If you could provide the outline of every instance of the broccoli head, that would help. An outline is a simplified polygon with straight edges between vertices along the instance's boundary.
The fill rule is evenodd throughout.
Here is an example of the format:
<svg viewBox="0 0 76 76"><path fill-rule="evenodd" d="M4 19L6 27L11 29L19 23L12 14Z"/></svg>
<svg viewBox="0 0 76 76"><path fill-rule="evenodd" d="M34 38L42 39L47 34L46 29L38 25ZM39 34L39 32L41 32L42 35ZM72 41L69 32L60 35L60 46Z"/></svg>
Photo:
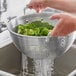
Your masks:
<svg viewBox="0 0 76 76"><path fill-rule="evenodd" d="M35 21L28 23L24 24L20 24L17 26L16 26L15 30L16 28L16 33L24 35L33 36L47 36L47 35L50 29L51 31L54 27L50 24L48 22L40 21Z"/></svg>

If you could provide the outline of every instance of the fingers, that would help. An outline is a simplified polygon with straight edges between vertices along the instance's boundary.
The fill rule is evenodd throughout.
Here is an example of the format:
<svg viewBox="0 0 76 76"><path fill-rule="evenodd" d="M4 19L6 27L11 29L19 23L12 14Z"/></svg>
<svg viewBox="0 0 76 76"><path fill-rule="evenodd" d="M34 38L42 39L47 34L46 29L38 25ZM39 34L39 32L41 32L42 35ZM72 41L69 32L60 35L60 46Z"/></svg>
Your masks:
<svg viewBox="0 0 76 76"><path fill-rule="evenodd" d="M61 18L55 26L51 33L51 36L59 36L60 34L60 32L62 28L61 24L62 25L63 24L63 20Z"/></svg>
<svg viewBox="0 0 76 76"><path fill-rule="evenodd" d="M43 5L41 4L37 5L36 6L34 9L35 9L37 13L41 12L39 11L43 9Z"/></svg>
<svg viewBox="0 0 76 76"><path fill-rule="evenodd" d="M32 5L27 4L27 7L31 9L33 8Z"/></svg>
<svg viewBox="0 0 76 76"><path fill-rule="evenodd" d="M40 6L42 5L37 5L39 4L35 5L27 5L27 7L31 9L35 9L37 13L39 13L42 7Z"/></svg>
<svg viewBox="0 0 76 76"><path fill-rule="evenodd" d="M27 4L29 5L26 6L30 9L35 9L38 14L40 10L39 6L37 6L37 8L32 5Z"/></svg>
<svg viewBox="0 0 76 76"><path fill-rule="evenodd" d="M43 4L43 1L31 1L27 6L29 7L27 8L34 9L35 9L38 14L39 12L39 11L45 8Z"/></svg>
<svg viewBox="0 0 76 76"><path fill-rule="evenodd" d="M58 19L58 21L61 17L61 14L54 14L56 15L52 15L50 18L51 20Z"/></svg>
<svg viewBox="0 0 76 76"><path fill-rule="evenodd" d="M58 19L58 21L51 33L51 36L55 37L58 36L65 36L70 33L74 31L73 21L71 20L73 20L72 17L69 16L64 14L56 14L50 17L50 19L55 20L53 19Z"/></svg>
<svg viewBox="0 0 76 76"><path fill-rule="evenodd" d="M56 36L65 36L67 34L65 33L64 24L65 22L64 22L64 14L55 14L55 15L53 15L50 17L50 19L54 20L54 19L58 19L58 21L53 30L51 31L51 36L56 37ZM63 29L64 29L64 30ZM63 30L63 31L62 30Z"/></svg>

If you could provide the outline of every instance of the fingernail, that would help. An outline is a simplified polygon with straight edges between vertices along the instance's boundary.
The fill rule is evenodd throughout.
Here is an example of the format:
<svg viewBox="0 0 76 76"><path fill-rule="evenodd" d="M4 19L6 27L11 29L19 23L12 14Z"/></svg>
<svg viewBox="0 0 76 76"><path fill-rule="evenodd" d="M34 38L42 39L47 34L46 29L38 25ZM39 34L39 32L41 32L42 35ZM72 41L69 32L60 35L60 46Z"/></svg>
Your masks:
<svg viewBox="0 0 76 76"><path fill-rule="evenodd" d="M52 20L53 20L52 16L50 17L48 18Z"/></svg>
<svg viewBox="0 0 76 76"><path fill-rule="evenodd" d="M50 32L50 36L53 37L54 36L52 32L53 31L48 31Z"/></svg>
<svg viewBox="0 0 76 76"><path fill-rule="evenodd" d="M38 13L39 13L39 10L35 11Z"/></svg>
<svg viewBox="0 0 76 76"><path fill-rule="evenodd" d="M51 19L51 17L48 18Z"/></svg>
<svg viewBox="0 0 76 76"><path fill-rule="evenodd" d="M35 10L37 11L35 12L40 13L40 10L38 9Z"/></svg>
<svg viewBox="0 0 76 76"><path fill-rule="evenodd" d="M29 5L26 6L31 9L33 8L33 7Z"/></svg>
<svg viewBox="0 0 76 76"><path fill-rule="evenodd" d="M30 6L30 8L33 8L33 6Z"/></svg>

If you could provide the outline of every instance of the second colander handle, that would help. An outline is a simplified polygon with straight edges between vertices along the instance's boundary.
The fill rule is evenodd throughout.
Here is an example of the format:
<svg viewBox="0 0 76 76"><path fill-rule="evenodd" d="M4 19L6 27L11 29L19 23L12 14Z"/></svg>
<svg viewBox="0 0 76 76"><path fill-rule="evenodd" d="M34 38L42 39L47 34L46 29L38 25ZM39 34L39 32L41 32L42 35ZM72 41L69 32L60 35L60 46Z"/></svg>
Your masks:
<svg viewBox="0 0 76 76"><path fill-rule="evenodd" d="M24 7L23 12L25 16L27 13L26 11L29 9L30 11L30 13L28 11L28 15L29 14L33 14L37 12L33 9L30 9L28 6Z"/></svg>

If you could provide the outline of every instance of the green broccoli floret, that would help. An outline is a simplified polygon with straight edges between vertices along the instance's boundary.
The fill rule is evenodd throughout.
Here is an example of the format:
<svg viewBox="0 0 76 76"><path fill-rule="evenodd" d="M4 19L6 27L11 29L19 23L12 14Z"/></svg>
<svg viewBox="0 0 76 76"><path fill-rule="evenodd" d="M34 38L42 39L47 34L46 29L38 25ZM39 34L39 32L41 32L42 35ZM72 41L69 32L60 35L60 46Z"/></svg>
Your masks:
<svg viewBox="0 0 76 76"><path fill-rule="evenodd" d="M26 23L25 25L24 23L24 28L31 29L35 28L35 24L30 23Z"/></svg>
<svg viewBox="0 0 76 76"><path fill-rule="evenodd" d="M37 28L42 26L43 25L41 21L34 21L30 23L32 24L31 25L35 27L33 28Z"/></svg>
<svg viewBox="0 0 76 76"><path fill-rule="evenodd" d="M41 36L47 36L48 32L49 32L48 28L44 27L41 31Z"/></svg>
<svg viewBox="0 0 76 76"><path fill-rule="evenodd" d="M38 21L34 21L29 23L24 24L20 24L17 26L16 26L15 30L16 28L16 33L24 35L33 36L47 36L48 33L50 29L51 31L54 27L50 24L48 22Z"/></svg>
<svg viewBox="0 0 76 76"><path fill-rule="evenodd" d="M15 29L18 34L23 34L24 30L24 26L21 24L18 25L18 27L17 25Z"/></svg>
<svg viewBox="0 0 76 76"><path fill-rule="evenodd" d="M24 29L23 35L28 35L28 29Z"/></svg>
<svg viewBox="0 0 76 76"><path fill-rule="evenodd" d="M34 36L34 30L33 29L29 29L28 32L29 37L30 36Z"/></svg>
<svg viewBox="0 0 76 76"><path fill-rule="evenodd" d="M34 36L40 36L40 28L35 28L34 31Z"/></svg>

